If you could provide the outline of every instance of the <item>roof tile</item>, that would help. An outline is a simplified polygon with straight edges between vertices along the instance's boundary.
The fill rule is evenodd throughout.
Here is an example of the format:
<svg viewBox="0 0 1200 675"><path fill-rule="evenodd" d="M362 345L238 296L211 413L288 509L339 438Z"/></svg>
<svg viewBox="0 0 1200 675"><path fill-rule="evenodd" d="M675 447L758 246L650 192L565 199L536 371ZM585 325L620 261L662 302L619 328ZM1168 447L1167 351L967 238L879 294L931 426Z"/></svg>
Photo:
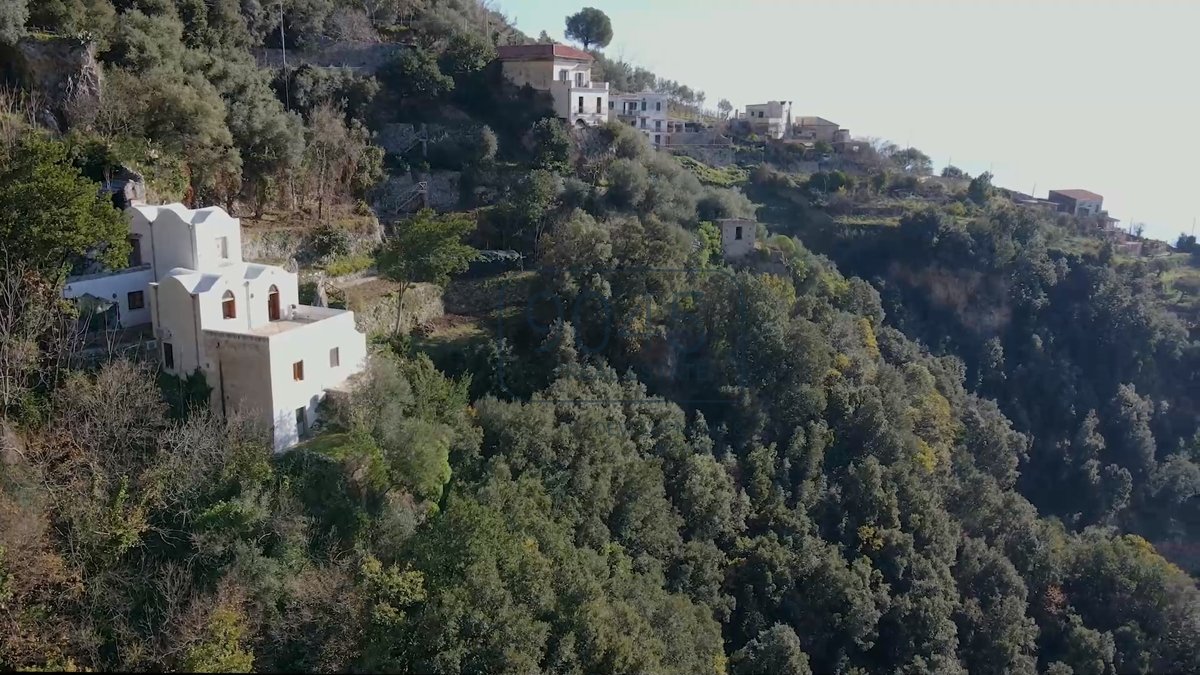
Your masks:
<svg viewBox="0 0 1200 675"><path fill-rule="evenodd" d="M551 60L555 58L578 60L589 62L594 61L593 56L587 52L577 48L559 44L534 44L530 45L512 45L497 47L498 58L502 60Z"/></svg>

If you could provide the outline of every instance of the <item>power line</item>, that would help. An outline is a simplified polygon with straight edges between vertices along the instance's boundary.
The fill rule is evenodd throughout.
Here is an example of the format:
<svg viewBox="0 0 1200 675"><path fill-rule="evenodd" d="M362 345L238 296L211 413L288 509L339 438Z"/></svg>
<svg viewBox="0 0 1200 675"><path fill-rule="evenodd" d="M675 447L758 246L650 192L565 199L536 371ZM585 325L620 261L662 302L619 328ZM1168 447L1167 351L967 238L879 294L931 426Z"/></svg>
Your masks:
<svg viewBox="0 0 1200 675"><path fill-rule="evenodd" d="M281 0L279 6L280 26L280 34L283 72L283 79L285 91L285 109L290 111L290 95L288 78L288 72L286 58L286 42L283 3Z"/></svg>

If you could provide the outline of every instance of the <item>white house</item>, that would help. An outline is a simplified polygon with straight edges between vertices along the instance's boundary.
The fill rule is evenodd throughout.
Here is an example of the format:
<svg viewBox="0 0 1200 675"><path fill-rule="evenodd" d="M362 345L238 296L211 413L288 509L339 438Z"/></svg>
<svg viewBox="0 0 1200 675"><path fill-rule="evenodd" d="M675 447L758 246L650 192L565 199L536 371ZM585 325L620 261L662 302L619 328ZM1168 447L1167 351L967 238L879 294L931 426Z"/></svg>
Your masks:
<svg viewBox="0 0 1200 675"><path fill-rule="evenodd" d="M553 100L553 107L557 116L580 126L595 126L606 122L609 112L609 85L605 82L592 82L591 69L594 58L586 51L560 44L504 45L497 49L503 75L516 86L528 85L536 90L549 92Z"/></svg>
<svg viewBox="0 0 1200 675"><path fill-rule="evenodd" d="M625 94L617 94L609 100L609 120L626 123L641 131L654 146L659 147L669 144L669 135L673 128L673 120L669 119L669 98L667 94L647 91L641 93Z"/></svg>
<svg viewBox="0 0 1200 675"><path fill-rule="evenodd" d="M158 345L158 354L163 370L182 377L200 371L212 389L212 408L224 415L239 412L260 420L271 432L277 452L295 445L311 428L317 417L317 406L329 389L341 386L365 365L366 337L358 331L351 311L306 306L299 303L297 275L275 266L242 261L240 222L217 207L192 210L176 204L162 206L133 205L128 210L133 248L130 268L112 273L69 279L64 294L68 299L89 296L117 303L120 325L127 327L151 322Z"/></svg>
<svg viewBox="0 0 1200 675"><path fill-rule="evenodd" d="M755 133L769 136L776 139L782 138L791 126L791 101L770 101L766 103L746 105L745 110L739 117L747 122Z"/></svg>

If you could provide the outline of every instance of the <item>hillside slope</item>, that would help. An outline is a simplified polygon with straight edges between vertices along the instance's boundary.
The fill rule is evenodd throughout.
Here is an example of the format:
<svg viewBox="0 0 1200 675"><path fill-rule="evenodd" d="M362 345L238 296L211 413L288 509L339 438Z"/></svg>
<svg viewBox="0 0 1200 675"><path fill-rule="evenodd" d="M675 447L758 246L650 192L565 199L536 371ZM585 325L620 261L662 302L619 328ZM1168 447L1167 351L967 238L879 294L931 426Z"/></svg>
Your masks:
<svg viewBox="0 0 1200 675"><path fill-rule="evenodd" d="M538 94L508 87L489 63L497 45L524 39L493 10L473 0L382 2L284 0L283 15L234 0L84 0L28 6L27 30L92 34L104 76L103 100L93 118L50 130L37 96L14 94L0 121L0 224L5 240L39 254L37 267L6 259L0 279L0 405L0 668L127 670L454 673L1087 673L1200 671L1200 594L1193 578L1149 542L1194 542L1200 451L1195 402L1200 360L1195 334L1166 310L1152 269L1052 249L1064 225L946 194L935 211L914 210L917 176L894 162L882 176L910 196L873 214L851 214L847 200L875 180L778 175L764 166L717 171L649 149L640 132L618 124L580 132L548 117ZM255 426L206 411L204 382L161 377L152 365L113 358L84 367L73 352L74 311L56 300L64 271L96 252L120 262L121 222L95 190L121 166L141 172L155 198L222 204L258 227L287 223L285 250L309 271L377 266L387 259L350 230L382 218L386 244L412 232L475 226L467 241L494 254L446 288L447 318L411 335L380 335L360 386L329 401L322 434L278 457ZM250 50L275 48L281 32L301 48L360 38L402 44L374 73L309 65L283 72L260 68ZM757 216L763 223L751 254L725 262L715 219ZM440 174L439 209L410 216L412 187ZM625 76L680 91L630 67Z"/></svg>

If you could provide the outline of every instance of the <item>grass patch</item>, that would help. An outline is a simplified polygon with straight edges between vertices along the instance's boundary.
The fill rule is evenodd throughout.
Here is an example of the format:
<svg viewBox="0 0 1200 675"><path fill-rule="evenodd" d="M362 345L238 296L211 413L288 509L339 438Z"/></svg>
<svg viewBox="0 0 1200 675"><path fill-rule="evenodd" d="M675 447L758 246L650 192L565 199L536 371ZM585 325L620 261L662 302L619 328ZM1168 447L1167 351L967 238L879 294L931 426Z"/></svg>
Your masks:
<svg viewBox="0 0 1200 675"><path fill-rule="evenodd" d="M900 223L900 217L896 216L854 215L835 216L834 222L839 225L845 226L866 227L898 227Z"/></svg>
<svg viewBox="0 0 1200 675"><path fill-rule="evenodd" d="M410 343L413 352L426 354L438 369L450 376L456 378L471 374L487 366L480 360L481 354L480 348L494 337L484 326L484 319L448 314L424 325L412 334Z"/></svg>
<svg viewBox="0 0 1200 675"><path fill-rule="evenodd" d="M538 275L534 270L508 272L495 276L474 279L460 278L452 280L445 290L443 299L448 313L472 316L489 315L502 306L519 305L523 307L529 298L532 286Z"/></svg>
<svg viewBox="0 0 1200 675"><path fill-rule="evenodd" d="M337 431L321 433L297 445L296 450L306 450L335 458L340 458L340 450L350 444L350 433Z"/></svg>
<svg viewBox="0 0 1200 675"><path fill-rule="evenodd" d="M676 160L695 175L702 184L713 186L729 188L745 183L748 179L748 172L740 167L732 166L719 168L713 167L686 155L676 155Z"/></svg>
<svg viewBox="0 0 1200 675"><path fill-rule="evenodd" d="M343 276L360 272L370 269L375 263L373 256L365 254L351 254L336 257L325 265L325 270L327 274L334 277Z"/></svg>
<svg viewBox="0 0 1200 675"><path fill-rule="evenodd" d="M1082 236L1073 234L1067 234L1059 238L1054 238L1049 243L1049 248L1056 249L1069 254L1084 256L1095 256L1099 254L1104 244L1103 240L1093 237Z"/></svg>

